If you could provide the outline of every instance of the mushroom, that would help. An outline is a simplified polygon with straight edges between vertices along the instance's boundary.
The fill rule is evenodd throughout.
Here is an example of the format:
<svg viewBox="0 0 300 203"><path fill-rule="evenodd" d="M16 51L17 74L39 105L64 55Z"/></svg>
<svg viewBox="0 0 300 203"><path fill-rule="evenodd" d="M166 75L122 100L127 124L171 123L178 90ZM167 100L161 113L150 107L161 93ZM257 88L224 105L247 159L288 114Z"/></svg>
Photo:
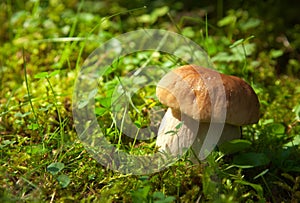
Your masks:
<svg viewBox="0 0 300 203"><path fill-rule="evenodd" d="M169 107L166 112L161 122L158 132L156 144L160 151L169 153L173 156L182 156L190 147L194 155L191 158L193 162L204 159L215 146L229 140L236 139L241 137L241 125L257 123L259 119L259 103L258 98L251 86L238 77L222 74L214 70L194 65L186 65L175 69L165 75L159 82L156 89L156 94L160 102Z"/></svg>

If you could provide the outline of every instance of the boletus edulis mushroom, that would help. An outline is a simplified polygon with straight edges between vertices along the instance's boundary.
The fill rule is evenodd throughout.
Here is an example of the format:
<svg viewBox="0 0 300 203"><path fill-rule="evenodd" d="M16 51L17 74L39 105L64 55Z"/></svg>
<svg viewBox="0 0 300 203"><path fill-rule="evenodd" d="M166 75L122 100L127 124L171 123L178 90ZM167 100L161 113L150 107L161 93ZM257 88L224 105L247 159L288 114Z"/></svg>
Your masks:
<svg viewBox="0 0 300 203"><path fill-rule="evenodd" d="M156 145L160 151L169 153L174 156L183 155L187 149L191 148L196 157L201 160L201 153L203 153L203 143L207 136L215 137L215 144L220 144L227 141L241 137L241 126L249 124L257 123L259 119L259 100L252 87L243 80L237 77L223 74L211 69L193 65L186 65L177 68L166 74L159 82L156 89L156 94L160 102L168 107L159 127Z"/></svg>

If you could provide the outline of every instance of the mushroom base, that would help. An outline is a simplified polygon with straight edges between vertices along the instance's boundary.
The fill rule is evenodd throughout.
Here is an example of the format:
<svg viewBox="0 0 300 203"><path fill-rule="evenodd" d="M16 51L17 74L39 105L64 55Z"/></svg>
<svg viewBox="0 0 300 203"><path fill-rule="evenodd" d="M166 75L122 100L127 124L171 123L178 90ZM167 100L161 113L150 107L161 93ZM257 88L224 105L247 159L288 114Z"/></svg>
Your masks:
<svg viewBox="0 0 300 203"><path fill-rule="evenodd" d="M169 107L163 119L159 128L158 133L156 144L161 152L165 152L173 156L182 156L190 147L193 155L189 158L195 163L202 159L205 148L209 150L211 146L213 147L222 143L233 139L237 139L241 137L241 131L239 126L235 126L227 124L215 123L201 123L187 116L183 115L184 118L181 118L177 112L173 112ZM183 119L184 123L181 121Z"/></svg>

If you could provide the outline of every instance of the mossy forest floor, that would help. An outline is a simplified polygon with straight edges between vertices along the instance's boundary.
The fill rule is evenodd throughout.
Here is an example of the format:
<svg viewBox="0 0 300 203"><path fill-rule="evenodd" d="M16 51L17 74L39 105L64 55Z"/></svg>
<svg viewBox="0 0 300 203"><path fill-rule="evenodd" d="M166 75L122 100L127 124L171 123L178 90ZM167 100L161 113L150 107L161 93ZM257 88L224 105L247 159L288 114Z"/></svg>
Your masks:
<svg viewBox="0 0 300 203"><path fill-rule="evenodd" d="M21 1L1 0L0 6L0 202L175 202L300 202L300 23L298 15L299 2L295 1L283 2L271 0L261 2L257 1L200 1L134 1L40 0ZM162 29L178 33L192 40L203 48L218 71L225 74L238 76L248 82L258 95L260 103L260 118L259 123L243 127L243 138L218 147L200 165L194 165L185 157L163 170L155 173L140 175L122 174L98 163L82 144L75 129L72 111L73 94L75 82L84 62L93 51L108 40L128 32L142 29ZM91 92L90 96L95 99L95 115L105 137L112 145L129 154L143 155L155 151L155 137L145 141L127 137L111 113L112 97L116 87L123 81L128 85L130 81L121 80L144 65L159 67L163 70L169 70L185 63L169 54L153 51L140 51L116 60L99 78L97 92ZM150 126L153 132L157 132L160 112L155 109L164 109L155 96L155 86L148 86L135 91L128 106L128 114L135 126L142 129ZM143 81L142 76L135 83ZM151 123L150 118L156 122Z"/></svg>

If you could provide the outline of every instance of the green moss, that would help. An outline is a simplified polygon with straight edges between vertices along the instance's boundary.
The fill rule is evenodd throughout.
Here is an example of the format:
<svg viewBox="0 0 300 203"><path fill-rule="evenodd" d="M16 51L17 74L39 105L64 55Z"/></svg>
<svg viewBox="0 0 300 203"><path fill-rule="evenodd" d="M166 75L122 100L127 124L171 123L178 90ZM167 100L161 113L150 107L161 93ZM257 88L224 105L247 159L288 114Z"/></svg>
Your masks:
<svg viewBox="0 0 300 203"><path fill-rule="evenodd" d="M62 2L54 0L46 1L15 1L7 0L0 3L0 90L0 202L67 202L71 201L94 202L240 202L300 201L299 176L300 169L299 154L300 113L299 46L299 23L293 21L295 7L286 3L274 2L285 8L286 18L278 15L278 11L271 1L256 4L235 2L226 4L219 0L217 5L204 1L196 5L189 1L185 4L175 1L140 1L124 2L68 0ZM139 28L155 28L172 30L184 35L202 46L210 56L218 71L243 78L252 86L258 95L261 105L261 116L258 124L243 127L243 139L247 140L247 147L237 147L229 154L223 154L226 150L215 151L199 165L192 165L185 156L171 166L159 172L142 176L119 173L103 166L95 160L80 141L74 127L72 112L72 97L74 84L83 63L92 51L113 37ZM123 83L131 87L130 97L131 101L128 107L129 122L142 129L150 126L152 133L156 133L163 114L163 107L155 96L155 83L147 87L147 80L159 80L159 76L186 62L173 56L161 52L144 51L125 56L115 61L98 81L98 90L95 96L95 114L106 138L115 146L129 154L145 155L156 152L154 137L148 140L136 140L134 136L129 138L115 119L122 119L123 114L114 116L111 111L114 99L115 87ZM146 65L160 68L155 71L145 74L134 81L127 80L138 68ZM60 163L57 173L48 169L56 163ZM144 87L135 91L136 83Z"/></svg>

